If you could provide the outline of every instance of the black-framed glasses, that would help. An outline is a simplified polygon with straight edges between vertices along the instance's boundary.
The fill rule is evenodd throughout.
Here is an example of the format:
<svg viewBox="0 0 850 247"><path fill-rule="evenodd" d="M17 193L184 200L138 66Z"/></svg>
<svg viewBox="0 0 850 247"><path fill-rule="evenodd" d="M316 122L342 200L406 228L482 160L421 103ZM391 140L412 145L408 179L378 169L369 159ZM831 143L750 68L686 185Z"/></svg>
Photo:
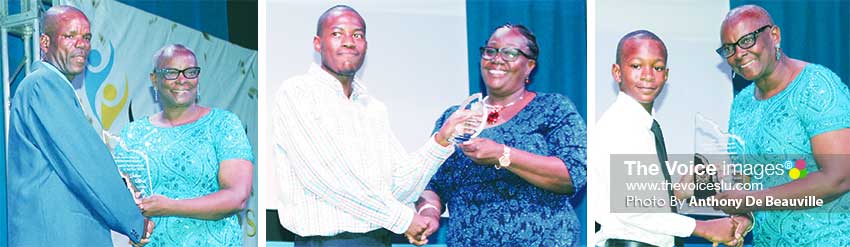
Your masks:
<svg viewBox="0 0 850 247"><path fill-rule="evenodd" d="M731 56L735 55L736 51L735 45L743 49L747 49L753 47L755 44L759 33L763 32L766 28L772 27L772 25L766 25L750 33L745 35L738 39L735 43L729 44L724 44L719 48L715 51L721 56L725 58L731 57Z"/></svg>
<svg viewBox="0 0 850 247"><path fill-rule="evenodd" d="M532 58L527 54L518 48L508 47L504 47L500 48L490 47L485 46L480 48L481 58L487 60L491 60L495 59L497 55L501 54L502 60L509 62L515 61L520 55L524 56L527 58Z"/></svg>
<svg viewBox="0 0 850 247"><path fill-rule="evenodd" d="M191 67L181 70L171 68L159 69L155 69L154 72L163 75L164 79L171 80L177 79L181 73L182 73L185 78L189 79L193 79L198 77L201 71L201 67Z"/></svg>

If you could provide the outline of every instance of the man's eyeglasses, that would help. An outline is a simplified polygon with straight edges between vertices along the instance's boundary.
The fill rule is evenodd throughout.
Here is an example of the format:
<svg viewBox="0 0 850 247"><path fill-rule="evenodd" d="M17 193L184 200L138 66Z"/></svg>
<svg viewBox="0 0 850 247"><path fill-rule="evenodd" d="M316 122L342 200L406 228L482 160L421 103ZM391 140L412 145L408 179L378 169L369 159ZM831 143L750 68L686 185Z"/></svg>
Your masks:
<svg viewBox="0 0 850 247"><path fill-rule="evenodd" d="M731 57L731 56L735 55L736 51L735 45L743 49L747 49L753 47L755 44L759 33L763 32L766 28L772 27L772 25L765 25L755 31L745 35L738 39L735 43L731 44L726 44L715 50L719 55L725 58Z"/></svg>
<svg viewBox="0 0 850 247"><path fill-rule="evenodd" d="M201 67L191 67L181 70L171 68L161 69L155 69L154 72L163 75L164 79L171 80L177 79L181 72L186 79L193 79L198 77L201 71Z"/></svg>
<svg viewBox="0 0 850 247"><path fill-rule="evenodd" d="M498 54L501 54L502 60L509 62L515 61L520 55L524 56L527 58L532 58L521 50L517 48L507 47L498 48L490 47L480 47L481 58L487 60L491 60L495 59Z"/></svg>

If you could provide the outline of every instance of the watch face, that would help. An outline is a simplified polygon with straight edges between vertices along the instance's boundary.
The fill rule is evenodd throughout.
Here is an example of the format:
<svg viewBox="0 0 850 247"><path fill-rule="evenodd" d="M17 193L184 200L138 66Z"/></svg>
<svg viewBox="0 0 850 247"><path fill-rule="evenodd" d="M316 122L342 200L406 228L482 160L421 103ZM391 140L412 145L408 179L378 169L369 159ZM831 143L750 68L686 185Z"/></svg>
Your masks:
<svg viewBox="0 0 850 247"><path fill-rule="evenodd" d="M499 165L502 167L506 167L510 165L510 159L508 158L509 157L503 156L499 158Z"/></svg>

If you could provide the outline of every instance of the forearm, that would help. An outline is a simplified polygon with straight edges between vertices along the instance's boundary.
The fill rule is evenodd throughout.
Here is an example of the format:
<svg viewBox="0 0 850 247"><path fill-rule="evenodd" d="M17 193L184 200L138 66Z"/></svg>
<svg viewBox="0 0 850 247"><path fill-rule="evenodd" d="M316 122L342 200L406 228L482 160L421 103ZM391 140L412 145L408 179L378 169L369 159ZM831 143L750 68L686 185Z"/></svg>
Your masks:
<svg viewBox="0 0 850 247"><path fill-rule="evenodd" d="M436 215L438 217L442 214L443 208L440 197L433 191L429 190L423 191L416 204L416 209L418 214L428 216L432 216Z"/></svg>
<svg viewBox="0 0 850 247"><path fill-rule="evenodd" d="M285 150L284 160L277 162L282 170L291 170L307 192L308 191L324 202L366 222L382 226L396 233L402 233L410 223L415 212L392 196L390 190L386 186L381 188L369 186L376 176L364 176L353 172L350 168L359 166L352 157L353 152L346 152L348 141L352 135L334 136L327 131L308 131L317 127L332 126L335 122L322 122L321 119L335 119L329 116L317 119L316 115L326 111L306 111L315 108L301 100L296 91L293 95L283 95L273 107L273 124L278 127L273 129L273 140L280 150ZM376 175L388 171L375 171L371 173Z"/></svg>
<svg viewBox="0 0 850 247"><path fill-rule="evenodd" d="M287 154L289 158L286 162L292 167L285 168L292 170L305 189L326 203L352 215L364 221L384 227L396 233L403 233L410 223L415 212L390 194L388 187L380 188L368 186L370 178L362 178L346 169L345 163L337 160L331 160L324 157L302 153L300 148L291 148Z"/></svg>
<svg viewBox="0 0 850 247"><path fill-rule="evenodd" d="M807 176L782 185L765 190L750 192L746 194L764 202L769 195L775 199L803 199L809 196L813 196L817 199L821 199L825 202L829 202L841 196L850 189L850 160L847 156L850 152L850 129L842 129L823 133L811 138L812 152L820 171L809 173ZM772 210L803 209L813 207L808 205L804 207L799 207L755 206L753 210Z"/></svg>
<svg viewBox="0 0 850 247"><path fill-rule="evenodd" d="M757 191L751 191L746 195L763 202L770 196L774 199L804 199L809 196L813 196L817 199L822 199L824 203L829 202L839 197L848 191L848 180L842 176L832 175L822 171L809 173L806 177L775 187L769 189ZM805 209L814 207L814 205L810 206L798 206L794 207L788 206L766 206L761 206L753 206L751 210L782 210Z"/></svg>
<svg viewBox="0 0 850 247"><path fill-rule="evenodd" d="M297 150L290 149L289 155L290 159L286 160L292 167L285 168L292 170L305 189L327 204L331 205L364 221L384 227L396 233L403 233L411 221L415 212L390 194L388 188L380 188L368 186L368 180L346 171L343 166L336 166L329 160L307 158L312 156L299 156Z"/></svg>
<svg viewBox="0 0 850 247"><path fill-rule="evenodd" d="M693 234L696 229L696 220L686 216L674 213L613 213L611 214L621 222L646 231L659 234L682 237L687 237Z"/></svg>
<svg viewBox="0 0 850 247"><path fill-rule="evenodd" d="M189 199L175 200L168 215L193 218L205 220L219 220L230 216L244 209L247 203L250 193L242 191L237 191L233 189L224 189L205 196Z"/></svg>
<svg viewBox="0 0 850 247"><path fill-rule="evenodd" d="M443 146L436 141L435 136L431 136L422 147L415 152L410 154L406 154L400 144L397 145L397 153L401 154L394 165L392 194L399 200L407 203L414 202L420 195L431 178L437 171L439 167L454 151L454 146Z"/></svg>
<svg viewBox="0 0 850 247"><path fill-rule="evenodd" d="M508 169L530 183L540 188L557 193L568 194L574 193L574 189L569 172L562 160L556 157L536 155L522 150L511 148L511 164Z"/></svg>

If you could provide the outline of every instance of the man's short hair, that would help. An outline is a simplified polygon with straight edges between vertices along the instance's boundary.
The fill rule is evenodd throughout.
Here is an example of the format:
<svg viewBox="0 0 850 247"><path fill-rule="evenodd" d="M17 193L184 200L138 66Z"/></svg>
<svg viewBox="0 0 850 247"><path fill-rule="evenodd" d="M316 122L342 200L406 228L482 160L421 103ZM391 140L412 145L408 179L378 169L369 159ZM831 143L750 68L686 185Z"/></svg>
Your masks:
<svg viewBox="0 0 850 247"><path fill-rule="evenodd" d="M321 35L322 28L330 14L334 12L339 10L344 11L350 11L356 14L360 18L363 25L363 30L365 33L366 26L365 22L360 14L356 10L351 7L347 5L335 5L324 12L319 18L317 22L316 37Z"/></svg>
<svg viewBox="0 0 850 247"><path fill-rule="evenodd" d="M629 33L623 36L618 43L616 54L616 64L620 64L622 60L622 52L625 42L631 39L648 39L658 41L661 45L663 49L665 62L667 59L667 50L666 46L662 40L656 35L650 31L646 30L637 30Z"/></svg>
<svg viewBox="0 0 850 247"><path fill-rule="evenodd" d="M88 22L88 19L82 11L72 6L66 5L58 5L52 7L45 11L39 24L41 32L49 36L54 36L57 26L61 20L57 18L69 12L76 12L81 14Z"/></svg>

